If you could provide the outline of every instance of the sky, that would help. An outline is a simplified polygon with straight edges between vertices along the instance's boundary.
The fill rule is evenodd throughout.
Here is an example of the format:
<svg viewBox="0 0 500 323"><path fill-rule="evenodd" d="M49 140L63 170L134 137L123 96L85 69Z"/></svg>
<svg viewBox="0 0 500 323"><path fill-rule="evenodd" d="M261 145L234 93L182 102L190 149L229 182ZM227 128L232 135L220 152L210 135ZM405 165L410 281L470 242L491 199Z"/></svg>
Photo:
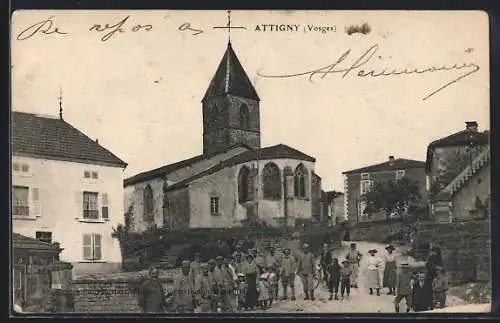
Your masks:
<svg viewBox="0 0 500 323"><path fill-rule="evenodd" d="M322 178L323 190L343 190L343 171L385 161L391 156L425 161L426 146L432 141L465 128L465 121L476 120L481 130L489 129L489 72L488 17L484 12L338 11L231 11L232 25L247 28L231 30L231 44L260 97L261 145L267 146L283 143L316 158L315 170ZM57 116L59 112L58 95L61 86L64 119L128 163L123 178L202 153L202 117L201 100L226 49L228 38L227 30L211 28L227 24L227 11L171 11L18 11L13 15L11 36L12 92L12 110ZM469 65L462 69L383 77L359 77L358 72L424 69L429 67L460 66ZM265 77L314 71L338 62L336 69L349 68L364 54L366 62L343 77L341 73L317 74L310 80L308 75L284 78ZM119 31L103 42L102 37L114 28L100 33L94 25L113 26L127 18ZM346 34L346 27L365 23L371 28L369 33ZM423 101L429 93L474 69L470 64L480 68ZM51 18L52 26L48 22L30 37L30 26ZM281 32L264 25L298 25Z"/></svg>

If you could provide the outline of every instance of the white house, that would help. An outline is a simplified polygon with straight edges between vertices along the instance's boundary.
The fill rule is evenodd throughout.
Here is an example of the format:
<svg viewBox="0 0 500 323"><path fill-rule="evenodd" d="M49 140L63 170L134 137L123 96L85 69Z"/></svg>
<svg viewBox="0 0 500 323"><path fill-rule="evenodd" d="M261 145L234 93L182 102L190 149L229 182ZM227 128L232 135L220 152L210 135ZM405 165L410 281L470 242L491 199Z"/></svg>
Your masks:
<svg viewBox="0 0 500 323"><path fill-rule="evenodd" d="M12 112L12 227L14 232L39 239L50 243L59 242L63 250L60 256L62 261L72 262L75 272L109 272L120 268L121 254L118 240L111 237L112 227L116 227L124 219L123 200L123 182L122 173L127 164L74 127L60 117L56 118L20 112Z"/></svg>

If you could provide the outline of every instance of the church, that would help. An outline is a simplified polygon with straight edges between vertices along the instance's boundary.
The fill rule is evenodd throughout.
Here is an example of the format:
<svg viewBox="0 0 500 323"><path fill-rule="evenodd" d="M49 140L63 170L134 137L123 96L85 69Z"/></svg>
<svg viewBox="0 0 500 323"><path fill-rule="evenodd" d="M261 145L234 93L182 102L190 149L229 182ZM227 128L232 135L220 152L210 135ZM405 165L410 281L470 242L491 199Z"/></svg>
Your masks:
<svg viewBox="0 0 500 323"><path fill-rule="evenodd" d="M125 210L130 216L130 229L136 233L155 226L173 229L236 227L255 220L270 226L284 226L293 227L301 223L321 218L321 178L314 172L315 158L283 144L261 147L260 108L260 99L229 41L226 50L202 100L203 126L203 154L138 174L124 180L125 198Z"/></svg>

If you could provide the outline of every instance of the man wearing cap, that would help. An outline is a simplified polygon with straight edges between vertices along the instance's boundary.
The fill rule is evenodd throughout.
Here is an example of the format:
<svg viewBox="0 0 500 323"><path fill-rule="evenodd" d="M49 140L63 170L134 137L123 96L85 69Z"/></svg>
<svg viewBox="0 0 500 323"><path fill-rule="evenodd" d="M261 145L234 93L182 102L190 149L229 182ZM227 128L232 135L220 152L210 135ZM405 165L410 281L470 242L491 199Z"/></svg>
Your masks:
<svg viewBox="0 0 500 323"><path fill-rule="evenodd" d="M146 313L158 313L163 312L165 304L165 295L163 287L161 283L158 278L159 271L155 266L151 266L148 272L148 278L141 284L138 295L139 300L138 301L141 312Z"/></svg>
<svg viewBox="0 0 500 323"><path fill-rule="evenodd" d="M315 261L313 253L311 252L307 243L303 243L303 251L301 254L298 262L297 271L301 279L303 285L303 289L305 296L304 300L315 300L314 293L314 288L313 279L315 272Z"/></svg>
<svg viewBox="0 0 500 323"><path fill-rule="evenodd" d="M190 273L189 275L193 283L194 284L196 277L201 274L201 266L200 253L198 252L196 252L194 257L194 261L190 264Z"/></svg>
<svg viewBox="0 0 500 323"><path fill-rule="evenodd" d="M347 259L351 268L352 273L351 276L351 287L358 288L358 284L357 281L359 273L359 263L362 257L361 253L357 250L357 248L356 243L351 243L350 248L345 258Z"/></svg>
<svg viewBox="0 0 500 323"><path fill-rule="evenodd" d="M207 313L211 311L212 307L211 303L213 299L213 294L211 278L209 275L209 264L201 264L200 269L201 267L201 274L195 277L194 293L195 301L196 305L202 313Z"/></svg>
<svg viewBox="0 0 500 323"><path fill-rule="evenodd" d="M396 295L394 300L395 304L395 312L399 314L401 300L404 298L406 302L406 312L409 312L411 308L411 274L409 270L409 264L405 262L400 264L397 273L395 285L395 295Z"/></svg>
<svg viewBox="0 0 500 323"><path fill-rule="evenodd" d="M291 300L294 301L295 299L295 290L294 286L295 278L296 266L296 262L294 257L290 255L291 251L290 248L285 248L284 251L283 258L281 261L281 265L279 269L279 275L281 279L283 291L283 300L287 300L287 291L289 285L292 293Z"/></svg>
<svg viewBox="0 0 500 323"><path fill-rule="evenodd" d="M175 277L174 282L174 288L173 303L175 312L180 313L190 313L194 311L193 287L194 287L191 280L189 276L190 268L190 262L185 259L182 263L181 272Z"/></svg>

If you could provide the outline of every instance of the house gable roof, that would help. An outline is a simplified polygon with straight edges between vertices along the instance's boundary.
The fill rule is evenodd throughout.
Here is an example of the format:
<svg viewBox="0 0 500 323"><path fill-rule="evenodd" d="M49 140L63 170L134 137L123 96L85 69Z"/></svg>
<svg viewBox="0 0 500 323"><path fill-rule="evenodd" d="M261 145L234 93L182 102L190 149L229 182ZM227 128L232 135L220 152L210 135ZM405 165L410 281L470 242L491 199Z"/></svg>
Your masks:
<svg viewBox="0 0 500 323"><path fill-rule="evenodd" d="M15 155L77 162L86 163L93 163L126 168L127 164L122 160L74 127L62 119L58 118L46 117L28 113L13 111L11 120L12 130L12 153Z"/></svg>
<svg viewBox="0 0 500 323"><path fill-rule="evenodd" d="M419 168L425 168L425 161L420 161L408 159L399 158L392 161L388 161L381 163L363 167L343 172L342 174L349 174L362 173L366 172L367 173L385 171L398 170L402 169Z"/></svg>
<svg viewBox="0 0 500 323"><path fill-rule="evenodd" d="M158 168L149 171L143 172L128 178L124 180L124 187L138 183L150 180L157 178L166 176L171 173L182 168L188 167L196 163L210 158L214 156L222 153L227 152L238 147L243 147L249 150L253 149L248 145L241 143L239 143L234 145L212 153L208 154L203 154L199 155L183 160L162 166Z"/></svg>
<svg viewBox="0 0 500 323"><path fill-rule="evenodd" d="M255 89L242 66L235 53L230 42L229 42L225 53L216 71L204 96L203 101L207 100L209 98L226 94L230 94L259 101L260 100Z"/></svg>
<svg viewBox="0 0 500 323"><path fill-rule="evenodd" d="M429 144L427 149L426 160L426 171L430 173L433 154L434 148L454 147L458 147L469 146L471 142L476 146L482 146L489 145L490 139L490 132L486 130L482 132L467 130L463 130L458 132L434 141Z"/></svg>
<svg viewBox="0 0 500 323"><path fill-rule="evenodd" d="M230 167L250 161L263 160L278 159L287 158L315 162L315 158L314 158L288 146L283 144L278 144L278 145L256 149L249 150L228 159L204 171L194 175L167 188L167 191L171 191L186 187L190 183L198 179L209 175L228 167Z"/></svg>

